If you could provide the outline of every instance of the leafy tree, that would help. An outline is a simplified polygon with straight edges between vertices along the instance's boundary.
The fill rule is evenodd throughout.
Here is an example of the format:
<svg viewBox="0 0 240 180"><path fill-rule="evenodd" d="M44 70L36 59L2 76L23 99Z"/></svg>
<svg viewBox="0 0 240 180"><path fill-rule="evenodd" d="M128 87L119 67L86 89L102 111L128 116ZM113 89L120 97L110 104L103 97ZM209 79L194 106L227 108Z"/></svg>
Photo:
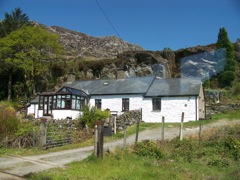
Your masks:
<svg viewBox="0 0 240 180"><path fill-rule="evenodd" d="M13 31L15 31L26 25L31 25L31 24L27 15L25 13L24 14L20 8L17 8L10 14L6 12L4 15L5 18L1 21L0 22L0 38L6 37L9 34ZM6 47L1 47L3 48L7 48L3 50L8 54L8 58L4 60L2 59L0 59L1 63L0 61L1 68L2 67L0 71L1 76L8 76L7 88L8 100L10 100L12 96L12 88L13 74L19 69L17 65L13 62L14 56L14 51L16 51L16 49L10 49ZM1 87L0 96L1 100L4 95L5 93L4 94L5 89L3 88L7 85L3 85L3 87ZM13 42L8 42L11 43L15 43ZM5 61L4 65L3 62L3 61Z"/></svg>
<svg viewBox="0 0 240 180"><path fill-rule="evenodd" d="M29 25L31 24L27 15L25 13L24 14L20 8L17 8L10 14L6 12L4 15L4 20L0 22L0 37L4 37L11 33L11 32L19 29L23 26L25 25Z"/></svg>
<svg viewBox="0 0 240 180"><path fill-rule="evenodd" d="M240 38L238 38L234 45L235 54L236 58L237 61L240 62Z"/></svg>
<svg viewBox="0 0 240 180"><path fill-rule="evenodd" d="M228 34L225 28L224 27L219 29L218 39L216 44L216 48L219 49L224 48L226 51L226 61L224 69L219 75L218 77L220 86L222 87L231 86L231 84L234 80L236 76L236 68L235 53L233 45L229 39L228 36Z"/></svg>
<svg viewBox="0 0 240 180"><path fill-rule="evenodd" d="M37 78L43 74L47 73L48 69L47 65L50 61L50 60L58 58L63 52L63 48L58 42L58 36L54 35L43 29L38 26L23 26L20 30L14 31L4 38L0 39L0 46L2 47L0 50L0 63L4 65L9 75L9 79L10 79L14 70L20 68L24 71L25 80L28 91L31 95L36 93L36 82ZM12 87L9 86L8 88L11 90Z"/></svg>

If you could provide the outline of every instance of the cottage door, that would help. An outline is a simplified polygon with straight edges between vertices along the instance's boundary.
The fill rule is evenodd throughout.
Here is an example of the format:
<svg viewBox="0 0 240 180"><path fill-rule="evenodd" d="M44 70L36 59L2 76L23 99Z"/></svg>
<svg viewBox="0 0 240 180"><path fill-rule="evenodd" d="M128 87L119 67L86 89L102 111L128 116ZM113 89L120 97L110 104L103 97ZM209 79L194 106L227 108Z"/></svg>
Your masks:
<svg viewBox="0 0 240 180"><path fill-rule="evenodd" d="M44 96L44 100L43 113L44 116L50 116L52 112L52 96Z"/></svg>

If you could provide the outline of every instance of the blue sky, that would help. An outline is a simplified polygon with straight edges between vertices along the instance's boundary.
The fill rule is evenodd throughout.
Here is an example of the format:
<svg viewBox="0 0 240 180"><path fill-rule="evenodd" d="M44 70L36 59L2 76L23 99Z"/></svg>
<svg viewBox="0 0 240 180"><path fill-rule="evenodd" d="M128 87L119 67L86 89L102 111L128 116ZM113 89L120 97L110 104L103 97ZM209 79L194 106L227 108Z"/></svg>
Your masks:
<svg viewBox="0 0 240 180"><path fill-rule="evenodd" d="M217 36L220 28L225 27L228 32L230 40L234 43L240 36L240 1L238 0L158 0L68 0L0 0L0 19L4 19L4 12L10 12L19 6L28 16L32 20L50 26L54 25L63 27L93 36L102 36L117 35L108 20L102 12L97 3L98 1L102 8L121 38L125 41L142 46L145 50L161 50L166 47L174 50L199 45L205 45L217 42Z"/></svg>

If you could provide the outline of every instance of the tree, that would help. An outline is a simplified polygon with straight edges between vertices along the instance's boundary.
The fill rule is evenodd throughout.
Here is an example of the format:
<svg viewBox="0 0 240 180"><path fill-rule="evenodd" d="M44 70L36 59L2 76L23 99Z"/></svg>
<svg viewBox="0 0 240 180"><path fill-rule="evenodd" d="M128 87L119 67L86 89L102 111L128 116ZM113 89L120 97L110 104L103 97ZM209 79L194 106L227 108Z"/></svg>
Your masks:
<svg viewBox="0 0 240 180"><path fill-rule="evenodd" d="M48 70L47 64L49 63L51 59L56 59L62 54L63 50L62 46L58 42L58 36L54 35L43 29L38 26L23 26L20 30L14 31L4 38L0 39L0 46L2 47L0 50L0 60L9 73L9 78L10 78L14 69L21 68L24 72L26 85L28 89L29 94L36 94L36 79L42 74L46 73Z"/></svg>
<svg viewBox="0 0 240 180"><path fill-rule="evenodd" d="M25 13L22 13L22 11L20 8L16 8L11 14L8 14L7 12L3 15L5 16L4 20L0 21L0 38L6 37L9 34L13 31L15 31L26 25L31 25L31 24L28 17ZM12 52L17 50L15 49L8 49L6 46L4 51L8 54L8 56L5 60L1 59L1 65L2 69L0 71L1 75L5 75L5 77L7 73L8 79L7 87L8 100L10 100L12 96L12 83L13 79L12 77L18 68L19 69L13 61L14 52ZM2 89L1 91L3 95L4 94L4 90ZM2 61L6 61L5 62L3 65ZM9 42L9 44L11 43L15 43L13 42Z"/></svg>
<svg viewBox="0 0 240 180"><path fill-rule="evenodd" d="M19 29L23 26L25 25L29 25L31 24L27 15L25 13L24 14L20 8L16 8L11 14L5 13L4 16L5 17L3 21L0 22L0 37L4 37L11 33L11 32Z"/></svg>
<svg viewBox="0 0 240 180"><path fill-rule="evenodd" d="M231 42L228 37L228 34L225 28L224 27L219 29L218 39L216 44L216 48L219 49L223 48L226 50L226 54L225 61L226 59L224 70L220 73L218 77L220 86L222 87L231 86L231 84L234 80L236 76L236 68L235 53L233 44Z"/></svg>

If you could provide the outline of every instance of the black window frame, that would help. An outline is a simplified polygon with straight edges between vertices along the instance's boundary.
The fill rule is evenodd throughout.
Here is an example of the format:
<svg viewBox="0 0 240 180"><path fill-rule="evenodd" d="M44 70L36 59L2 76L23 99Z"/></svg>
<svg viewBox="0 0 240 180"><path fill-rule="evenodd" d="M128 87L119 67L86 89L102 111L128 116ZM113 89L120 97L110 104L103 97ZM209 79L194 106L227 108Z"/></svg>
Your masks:
<svg viewBox="0 0 240 180"><path fill-rule="evenodd" d="M130 102L129 98L122 98L122 111L129 111L130 108L129 107Z"/></svg>
<svg viewBox="0 0 240 180"><path fill-rule="evenodd" d="M95 106L97 109L101 109L102 107L102 99L95 99Z"/></svg>
<svg viewBox="0 0 240 180"><path fill-rule="evenodd" d="M152 110L155 111L161 111L161 98L152 98Z"/></svg>

